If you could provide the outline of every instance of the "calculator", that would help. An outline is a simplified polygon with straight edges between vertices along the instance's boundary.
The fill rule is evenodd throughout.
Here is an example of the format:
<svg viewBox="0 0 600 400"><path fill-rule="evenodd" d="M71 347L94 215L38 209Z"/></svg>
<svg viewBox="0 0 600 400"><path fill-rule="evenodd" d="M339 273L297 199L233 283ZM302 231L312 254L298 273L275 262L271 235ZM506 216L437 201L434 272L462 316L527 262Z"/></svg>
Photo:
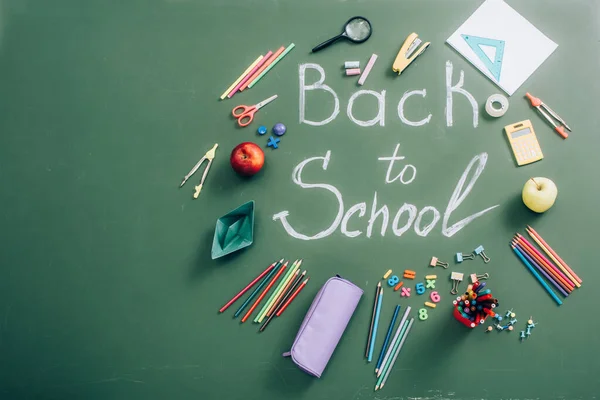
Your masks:
<svg viewBox="0 0 600 400"><path fill-rule="evenodd" d="M541 160L543 156L541 149L530 120L525 120L514 124L508 125L504 128L511 146L514 155L519 166L526 165Z"/></svg>

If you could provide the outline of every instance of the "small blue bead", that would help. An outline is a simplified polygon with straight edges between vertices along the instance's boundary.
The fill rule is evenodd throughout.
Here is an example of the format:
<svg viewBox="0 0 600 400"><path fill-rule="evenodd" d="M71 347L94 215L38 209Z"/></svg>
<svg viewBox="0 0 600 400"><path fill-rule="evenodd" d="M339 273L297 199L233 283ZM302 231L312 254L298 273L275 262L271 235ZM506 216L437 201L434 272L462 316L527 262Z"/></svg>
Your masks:
<svg viewBox="0 0 600 400"><path fill-rule="evenodd" d="M267 128L266 127L261 125L262 126L259 126L258 130L258 134L263 135L267 132Z"/></svg>
<svg viewBox="0 0 600 400"><path fill-rule="evenodd" d="M278 123L274 125L273 129L273 133L278 136L281 136L285 134L287 129L285 125L281 123Z"/></svg>

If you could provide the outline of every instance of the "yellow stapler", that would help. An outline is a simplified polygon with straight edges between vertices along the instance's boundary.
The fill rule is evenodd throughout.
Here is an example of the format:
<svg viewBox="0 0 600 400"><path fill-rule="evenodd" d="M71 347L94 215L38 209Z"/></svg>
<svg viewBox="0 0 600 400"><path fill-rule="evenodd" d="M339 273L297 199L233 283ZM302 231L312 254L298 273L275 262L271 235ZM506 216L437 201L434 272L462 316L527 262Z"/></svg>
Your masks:
<svg viewBox="0 0 600 400"><path fill-rule="evenodd" d="M420 46L422 42L418 37L417 33L411 33L404 42L393 64L392 70L400 75L411 63L429 47L430 43L431 42L427 42Z"/></svg>

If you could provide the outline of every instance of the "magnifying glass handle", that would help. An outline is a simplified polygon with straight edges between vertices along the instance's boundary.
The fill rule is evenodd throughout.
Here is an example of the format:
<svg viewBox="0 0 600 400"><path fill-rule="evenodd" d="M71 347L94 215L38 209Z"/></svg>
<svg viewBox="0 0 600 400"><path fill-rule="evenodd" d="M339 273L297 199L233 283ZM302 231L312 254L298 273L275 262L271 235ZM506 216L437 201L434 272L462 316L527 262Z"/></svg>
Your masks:
<svg viewBox="0 0 600 400"><path fill-rule="evenodd" d="M344 36L345 35L341 34L339 35L327 40L316 46L312 49L312 53L314 53L323 49L327 47L338 40Z"/></svg>

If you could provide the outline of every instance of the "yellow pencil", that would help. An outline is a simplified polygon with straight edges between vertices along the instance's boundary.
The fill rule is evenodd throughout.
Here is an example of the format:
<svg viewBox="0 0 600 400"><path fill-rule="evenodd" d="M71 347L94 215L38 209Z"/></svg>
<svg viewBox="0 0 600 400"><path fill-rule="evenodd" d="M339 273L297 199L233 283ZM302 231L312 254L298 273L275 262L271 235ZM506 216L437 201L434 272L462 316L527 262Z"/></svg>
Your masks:
<svg viewBox="0 0 600 400"><path fill-rule="evenodd" d="M248 68L244 71L234 83L232 83L230 87L221 95L220 99L223 100L229 93L246 75L262 60L263 56L264 55L260 55Z"/></svg>

